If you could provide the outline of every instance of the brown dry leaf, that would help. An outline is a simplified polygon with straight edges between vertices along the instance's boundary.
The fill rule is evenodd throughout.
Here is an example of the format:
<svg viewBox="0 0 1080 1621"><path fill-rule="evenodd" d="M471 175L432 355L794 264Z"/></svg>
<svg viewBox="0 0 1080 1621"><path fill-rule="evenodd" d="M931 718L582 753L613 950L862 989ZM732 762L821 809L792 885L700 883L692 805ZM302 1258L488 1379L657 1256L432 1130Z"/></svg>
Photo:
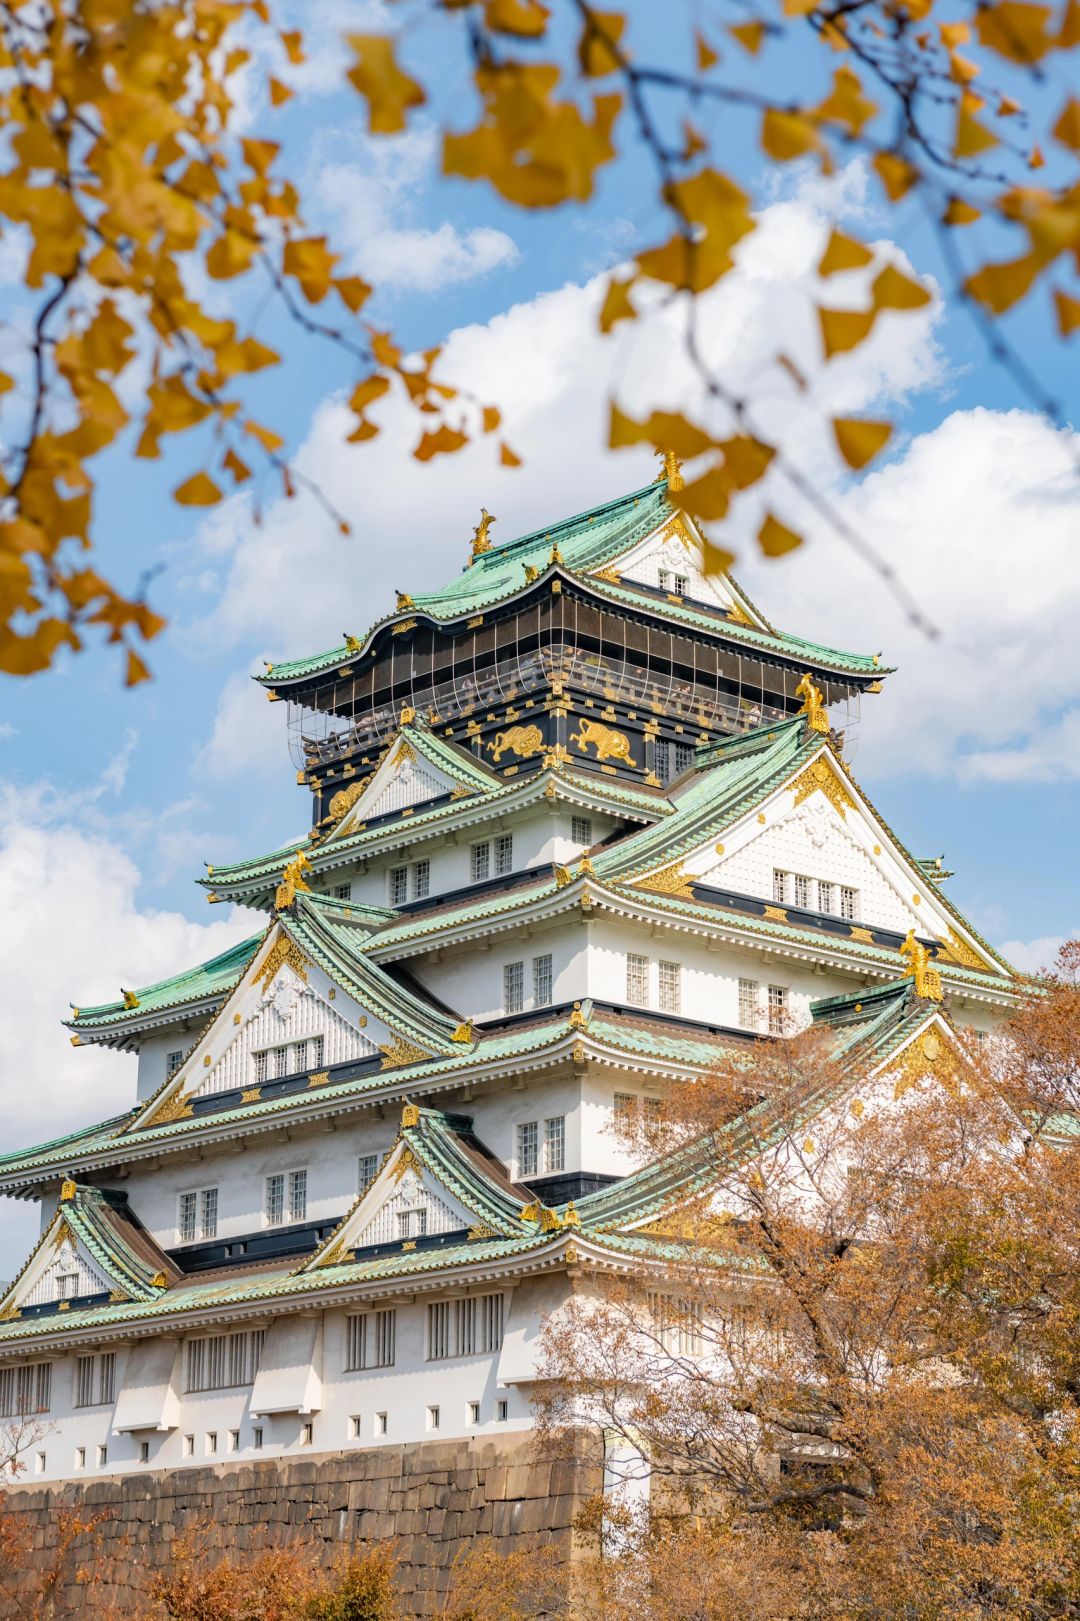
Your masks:
<svg viewBox="0 0 1080 1621"><path fill-rule="evenodd" d="M681 459L690 459L712 448L714 443L709 435L679 413L653 412L647 422L639 423L625 414L613 403L610 415L609 448L648 443L661 450L672 452Z"/></svg>
<svg viewBox="0 0 1080 1621"><path fill-rule="evenodd" d="M466 434L443 423L433 431L423 435L413 452L414 458L422 462L430 461L437 455L454 453L469 442Z"/></svg>
<svg viewBox="0 0 1080 1621"><path fill-rule="evenodd" d="M872 160L872 165L879 177L890 201L899 202L917 182L919 178L918 170L905 159L892 152L878 152Z"/></svg>
<svg viewBox="0 0 1080 1621"><path fill-rule="evenodd" d="M1080 299L1055 289L1054 299L1059 331L1062 337L1068 338L1080 325Z"/></svg>
<svg viewBox="0 0 1080 1621"><path fill-rule="evenodd" d="M151 679L151 672L143 660L134 650L129 648L127 654L126 664L125 683L126 687L132 687L144 681Z"/></svg>
<svg viewBox="0 0 1080 1621"><path fill-rule="evenodd" d="M720 56L699 31L695 33L695 40L696 62L698 71L702 73L707 72L720 61Z"/></svg>
<svg viewBox="0 0 1080 1621"><path fill-rule="evenodd" d="M1053 137L1062 145L1073 151L1080 151L1080 100L1072 96L1066 104L1052 130Z"/></svg>
<svg viewBox="0 0 1080 1621"><path fill-rule="evenodd" d="M507 443L503 442L500 445L500 464L507 467L516 467L521 465L521 459L512 449Z"/></svg>
<svg viewBox="0 0 1080 1621"><path fill-rule="evenodd" d="M620 41L626 25L626 17L620 12L600 11L590 6L587 19L578 45L578 58L583 74L587 77L602 77L616 70L619 64Z"/></svg>
<svg viewBox="0 0 1080 1621"><path fill-rule="evenodd" d="M636 319L637 313L629 297L629 291L633 284L633 278L620 281L616 278L609 282L599 317L599 328L604 333L608 333L618 321Z"/></svg>
<svg viewBox="0 0 1080 1621"><path fill-rule="evenodd" d="M973 223L982 217L980 210L962 199L953 196L949 202L942 216L943 223L953 227L963 226Z"/></svg>
<svg viewBox="0 0 1080 1621"><path fill-rule="evenodd" d="M903 273L894 265L885 265L872 284L871 291L874 309L912 309L924 306L931 301L931 294L926 288Z"/></svg>
<svg viewBox="0 0 1080 1621"><path fill-rule="evenodd" d="M1026 65L1040 61L1054 46L1054 41L1046 30L1053 17L1052 7L1027 3L1023 0L995 0L989 4L979 7L975 13L975 25L981 44L1007 60Z"/></svg>
<svg viewBox="0 0 1080 1621"><path fill-rule="evenodd" d="M892 434L892 425L888 422L857 419L834 418L832 424L837 444L844 459L850 467L857 470L862 468L884 448Z"/></svg>

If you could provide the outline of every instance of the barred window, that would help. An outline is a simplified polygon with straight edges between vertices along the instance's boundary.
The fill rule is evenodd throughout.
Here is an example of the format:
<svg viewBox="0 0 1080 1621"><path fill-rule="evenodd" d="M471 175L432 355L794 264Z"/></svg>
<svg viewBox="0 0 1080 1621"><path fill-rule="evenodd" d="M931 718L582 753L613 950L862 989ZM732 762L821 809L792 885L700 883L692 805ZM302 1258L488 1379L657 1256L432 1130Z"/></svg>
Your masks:
<svg viewBox="0 0 1080 1621"><path fill-rule="evenodd" d="M352 897L352 887L351 883L344 883L334 886L334 897L343 901L349 901Z"/></svg>
<svg viewBox="0 0 1080 1621"><path fill-rule="evenodd" d="M850 921L856 917L857 909L857 891L853 888L846 886L842 886L840 892L840 916L844 919Z"/></svg>
<svg viewBox="0 0 1080 1621"><path fill-rule="evenodd" d="M375 1182L380 1166L380 1156L376 1154L365 1154L358 1157L358 1193L363 1194Z"/></svg>
<svg viewBox="0 0 1080 1621"><path fill-rule="evenodd" d="M390 868L389 876L389 901L392 906L401 906L408 900L408 867L403 865Z"/></svg>
<svg viewBox="0 0 1080 1621"><path fill-rule="evenodd" d="M757 1030L759 1023L759 1006L760 987L757 981L747 978L740 978L738 982L738 1019L740 1027Z"/></svg>
<svg viewBox="0 0 1080 1621"><path fill-rule="evenodd" d="M775 1035L784 1035L787 1026L788 1008L788 987L769 984L768 990L768 1005L769 1033Z"/></svg>
<svg viewBox="0 0 1080 1621"><path fill-rule="evenodd" d="M182 1064L184 1055L182 1050L168 1052L166 1059L166 1078L169 1079L178 1071Z"/></svg>
<svg viewBox="0 0 1080 1621"><path fill-rule="evenodd" d="M414 899L426 898L430 892L430 860L425 859L414 862L412 872L412 894Z"/></svg>
<svg viewBox="0 0 1080 1621"><path fill-rule="evenodd" d="M662 568L658 568L657 575L659 589L666 591L669 589L671 576L670 571Z"/></svg>
<svg viewBox="0 0 1080 1621"><path fill-rule="evenodd" d="M0 1368L0 1417L22 1416L50 1411L51 1403L51 1363L39 1362Z"/></svg>
<svg viewBox="0 0 1080 1621"><path fill-rule="evenodd" d="M649 970L649 958L635 953L628 953L626 961L627 975L626 995L628 1003L633 1006L646 1007L648 1002Z"/></svg>
<svg viewBox="0 0 1080 1621"><path fill-rule="evenodd" d="M513 870L513 842L512 835L499 835L494 839L495 853L494 867L496 875L507 875Z"/></svg>
<svg viewBox="0 0 1080 1621"><path fill-rule="evenodd" d="M404 1211L398 1213L398 1236L403 1240L414 1239L426 1236L427 1228L428 1211L426 1207L418 1207Z"/></svg>
<svg viewBox="0 0 1080 1621"><path fill-rule="evenodd" d="M779 869L773 869L773 901L779 904L785 904L787 899L788 873Z"/></svg>
<svg viewBox="0 0 1080 1621"><path fill-rule="evenodd" d="M396 1350L396 1312L393 1308L347 1316L346 1321L346 1350L345 1363L346 1371L360 1371L394 1365Z"/></svg>
<svg viewBox="0 0 1080 1621"><path fill-rule="evenodd" d="M571 839L575 843L590 847L593 841L592 820L590 816L572 816L571 823Z"/></svg>
<svg viewBox="0 0 1080 1621"><path fill-rule="evenodd" d="M675 770L676 775L680 775L694 765L695 751L694 745L676 741L674 746Z"/></svg>
<svg viewBox="0 0 1080 1621"><path fill-rule="evenodd" d="M93 1405L95 1401L95 1356L79 1356L76 1366L74 1406L81 1407Z"/></svg>
<svg viewBox="0 0 1080 1621"><path fill-rule="evenodd" d="M832 882L818 881L818 910L823 913L832 914L835 910L835 886Z"/></svg>
<svg viewBox="0 0 1080 1621"><path fill-rule="evenodd" d="M533 958L532 963L533 1001L535 1008L550 1006L552 999L552 955L546 954Z"/></svg>
<svg viewBox="0 0 1080 1621"><path fill-rule="evenodd" d="M180 1242L187 1243L202 1239L212 1239L217 1236L218 1213L218 1188L185 1191L179 1195L177 1228Z"/></svg>
<svg viewBox="0 0 1080 1621"><path fill-rule="evenodd" d="M258 1370L265 1337L265 1329L195 1338L188 1341L186 1349L186 1392L193 1393L246 1386L253 1383Z"/></svg>
<svg viewBox="0 0 1080 1621"><path fill-rule="evenodd" d="M253 1053L254 1078L255 1084L261 1084L267 1080L268 1054L266 1050Z"/></svg>
<svg viewBox="0 0 1080 1621"><path fill-rule="evenodd" d="M799 907L810 907L810 879L803 875L794 875L794 904Z"/></svg>
<svg viewBox="0 0 1080 1621"><path fill-rule="evenodd" d="M480 1296L470 1296L451 1301L432 1302L428 1307L427 1360L439 1360L489 1353L500 1349L503 1341L503 1296L493 1293Z"/></svg>
<svg viewBox="0 0 1080 1621"><path fill-rule="evenodd" d="M654 1292L649 1294L648 1301L654 1332L665 1350L670 1354L682 1357L701 1356L704 1346L702 1310L699 1303Z"/></svg>
<svg viewBox="0 0 1080 1621"><path fill-rule="evenodd" d="M666 783L671 775L671 756L670 743L664 739L657 739L654 746L654 770L662 783Z"/></svg>
<svg viewBox="0 0 1080 1621"><path fill-rule="evenodd" d="M218 1188L204 1189L200 1194L200 1235L204 1240L216 1237L217 1231L218 1207Z"/></svg>
<svg viewBox="0 0 1080 1621"><path fill-rule="evenodd" d="M265 1210L267 1225L274 1226L306 1220L307 1188L307 1169L298 1169L283 1173L274 1173L266 1178L265 1193Z"/></svg>
<svg viewBox="0 0 1080 1621"><path fill-rule="evenodd" d="M565 1167L565 1116L547 1118L544 1123L544 1170L549 1174L563 1171Z"/></svg>
<svg viewBox="0 0 1080 1621"><path fill-rule="evenodd" d="M55 1275L55 1299L74 1299L78 1293L79 1277L78 1272L63 1272Z"/></svg>
<svg viewBox="0 0 1080 1621"><path fill-rule="evenodd" d="M632 1123L636 1116L638 1104L638 1098L633 1094L622 1092L615 1092L613 1102L614 1116L617 1123L624 1126Z"/></svg>
<svg viewBox="0 0 1080 1621"><path fill-rule="evenodd" d="M472 882L484 881L490 877L490 845L488 841L471 845L470 860Z"/></svg>
<svg viewBox="0 0 1080 1621"><path fill-rule="evenodd" d="M503 976L503 1000L505 1013L510 1014L522 1012L524 1003L524 962L515 962L504 965Z"/></svg>
<svg viewBox="0 0 1080 1621"><path fill-rule="evenodd" d="M681 968L680 963L659 961L659 1005L661 1011L678 1014L680 1012L681 1000Z"/></svg>
<svg viewBox="0 0 1080 1621"><path fill-rule="evenodd" d="M535 1176L538 1171L538 1122L532 1121L519 1124L517 1128L517 1145L518 1177Z"/></svg>

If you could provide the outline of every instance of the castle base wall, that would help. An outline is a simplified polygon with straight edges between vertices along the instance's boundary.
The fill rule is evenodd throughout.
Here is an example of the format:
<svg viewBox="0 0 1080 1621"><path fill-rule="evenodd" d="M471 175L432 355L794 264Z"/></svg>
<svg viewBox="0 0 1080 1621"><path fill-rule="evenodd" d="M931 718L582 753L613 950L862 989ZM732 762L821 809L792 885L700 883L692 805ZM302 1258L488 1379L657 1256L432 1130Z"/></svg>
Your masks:
<svg viewBox="0 0 1080 1621"><path fill-rule="evenodd" d="M600 1486L601 1470L582 1459L545 1462L536 1455L533 1438L526 1434L467 1439L179 1470L167 1473L136 1473L50 1487L21 1486L0 1494L0 1513L19 1545L31 1549L21 1563L17 1589L0 1600L1 1621L14 1621L31 1613L32 1595L58 1564L62 1567L51 1614L65 1617L142 1616L154 1576L168 1568L176 1539L193 1535L210 1556L250 1554L267 1545L299 1540L313 1544L327 1565L343 1547L364 1547L390 1538L398 1553L402 1614L420 1617L436 1613L456 1558L477 1538L491 1538L501 1552L554 1541L570 1557L573 1519L583 1500ZM58 1543L69 1535L71 1516L69 1510L95 1528L77 1534L58 1562Z"/></svg>

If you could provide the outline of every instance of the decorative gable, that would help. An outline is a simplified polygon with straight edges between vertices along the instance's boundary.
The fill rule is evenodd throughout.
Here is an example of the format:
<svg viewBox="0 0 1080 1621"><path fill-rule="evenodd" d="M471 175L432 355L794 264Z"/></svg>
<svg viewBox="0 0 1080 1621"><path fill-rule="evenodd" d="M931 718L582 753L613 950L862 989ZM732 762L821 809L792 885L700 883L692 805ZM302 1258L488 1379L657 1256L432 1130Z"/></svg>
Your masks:
<svg viewBox="0 0 1080 1621"><path fill-rule="evenodd" d="M478 1217L420 1160L407 1140L399 1138L370 1187L363 1193L334 1235L308 1264L314 1268L338 1264L350 1251L370 1246L401 1243L412 1249L421 1238L474 1229Z"/></svg>
<svg viewBox="0 0 1080 1621"><path fill-rule="evenodd" d="M250 1087L266 1081L376 1055L378 1048L366 1033L368 1018L363 1014L347 1019L329 999L326 990L303 978L291 967L283 965L260 993L248 1017L242 1017L235 1036L196 1089L199 1095Z"/></svg>
<svg viewBox="0 0 1080 1621"><path fill-rule="evenodd" d="M372 775L342 790L331 805L331 817L336 819L335 837L346 836L359 825L380 816L422 804L461 789L461 783L421 755L409 737L402 735L397 739Z"/></svg>
<svg viewBox="0 0 1080 1621"><path fill-rule="evenodd" d="M11 1303L21 1307L49 1304L63 1300L110 1293L112 1285L90 1258L82 1244L78 1242L65 1223L61 1223L47 1254L40 1257L40 1263L24 1281L24 1285Z"/></svg>
<svg viewBox="0 0 1080 1621"><path fill-rule="evenodd" d="M610 565L621 578L678 595L684 595L727 611L745 623L767 629L765 622L739 594L727 576L711 574L705 570L703 547L694 526L680 514L674 513L665 524Z"/></svg>

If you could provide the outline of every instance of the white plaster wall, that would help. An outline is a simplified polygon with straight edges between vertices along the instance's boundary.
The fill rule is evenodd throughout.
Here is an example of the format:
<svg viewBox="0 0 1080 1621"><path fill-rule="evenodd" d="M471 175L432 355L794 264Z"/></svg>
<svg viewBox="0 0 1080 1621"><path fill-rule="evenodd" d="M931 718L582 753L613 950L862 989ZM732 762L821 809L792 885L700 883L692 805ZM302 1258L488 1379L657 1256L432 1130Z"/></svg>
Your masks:
<svg viewBox="0 0 1080 1621"><path fill-rule="evenodd" d="M583 924L563 918L554 923L543 923L532 929L515 928L476 943L455 946L426 958L410 959L408 966L416 978L436 996L465 1017L481 1020L499 1017L503 1012L503 972L505 965L522 960L525 966L525 1011L532 1011L532 958L549 954L552 958L552 1003L581 999L588 994L586 974L586 936Z"/></svg>
<svg viewBox="0 0 1080 1621"><path fill-rule="evenodd" d="M499 1351L431 1362L427 1360L426 1297L404 1295L393 1301L371 1303L396 1306L395 1364L389 1368L355 1372L346 1370L345 1309L324 1313L321 1408L312 1415L258 1416L250 1411L251 1387L189 1394L182 1391L186 1356L181 1356L180 1420L169 1433L112 1431L113 1405L75 1409L73 1403L76 1353L53 1359L51 1410L34 1421L38 1434L25 1457L28 1480L90 1477L155 1468L177 1468L242 1457L251 1459L497 1433L503 1429L523 1430L532 1427L527 1385L499 1384ZM123 1345L79 1348L116 1350L116 1390L121 1389L128 1353ZM472 1292L504 1295L504 1325L510 1323L513 1291L492 1285ZM470 1423L469 1402L480 1403L479 1423ZM439 1407L439 1428L431 1428L430 1407ZM148 1461L140 1462L140 1441L149 1441ZM76 1450L85 1447L85 1467L76 1468ZM387 1414L387 1432L379 1433L377 1414ZM217 1453L209 1452L207 1437L217 1433ZM107 1447L105 1466L97 1463L97 1448ZM263 1445L256 1450L254 1430L262 1429ZM498 1417L499 1401L507 1402L506 1418ZM268 1321L235 1325L243 1328L267 1326ZM312 1440L305 1440L304 1424L312 1423ZM186 1436L192 1437L193 1451L185 1449ZM354 1435L353 1419L359 1419L359 1435ZM38 1454L44 1454L45 1468L38 1467ZM235 1448L229 1434L240 1432Z"/></svg>
<svg viewBox="0 0 1080 1621"><path fill-rule="evenodd" d="M530 809L517 815L497 815L474 827L451 832L439 837L410 841L408 820L403 821L399 830L400 842L388 853L368 857L363 871L352 877L352 899L376 906L389 906L389 869L421 859L430 861L430 894L434 896L471 885L471 844L494 840L497 835L511 834L514 839L512 872L552 861L554 845L553 813L545 809ZM331 892L337 883L346 881L344 871L325 881L326 892ZM490 876L495 877L492 849ZM569 831L569 817L564 818Z"/></svg>
<svg viewBox="0 0 1080 1621"><path fill-rule="evenodd" d="M177 1052L187 1053L197 1033L193 1030L178 1031L174 1029L163 1034L150 1035L140 1045L138 1055L136 1097L140 1101L150 1096L166 1080L168 1053Z"/></svg>

